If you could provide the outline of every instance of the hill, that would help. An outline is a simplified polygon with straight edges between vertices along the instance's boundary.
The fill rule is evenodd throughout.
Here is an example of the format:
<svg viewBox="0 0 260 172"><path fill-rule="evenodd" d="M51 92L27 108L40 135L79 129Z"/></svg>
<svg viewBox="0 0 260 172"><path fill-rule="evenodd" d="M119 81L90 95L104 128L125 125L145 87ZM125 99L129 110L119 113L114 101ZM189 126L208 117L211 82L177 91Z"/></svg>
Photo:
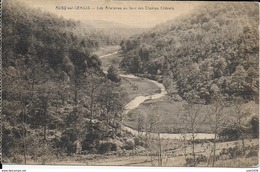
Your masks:
<svg viewBox="0 0 260 172"><path fill-rule="evenodd" d="M119 145L108 141L115 140L119 140L120 126L124 104L124 91L115 83L109 80L102 71L101 62L97 55L93 54L109 37L104 34L91 32L86 28L79 28L79 22L72 20L66 20L53 14L36 9L32 9L25 6L14 1L4 1L3 8L3 59L2 78L3 82L2 103L3 109L2 113L3 133L3 158L4 162L25 164L29 162L42 163L51 162L52 158L63 157L83 151L97 153L104 153L108 151L120 149ZM123 146L124 141L120 142Z"/></svg>
<svg viewBox="0 0 260 172"><path fill-rule="evenodd" d="M129 38L130 36L143 33L143 32L149 30L146 28L139 28L126 25L114 22L110 22L101 20L87 20L81 22L81 27L85 27L86 28L91 27L94 32L98 32L101 34L105 34L110 37L110 44L113 43L114 45L118 45L119 44L121 40Z"/></svg>
<svg viewBox="0 0 260 172"><path fill-rule="evenodd" d="M216 93L220 93L227 99L234 97L241 97L246 100L258 100L259 88L258 90L259 76L258 68L259 56L259 43L258 26L259 17L258 4L254 3L245 3L239 2L237 3L228 2L224 3L208 3L194 11L190 14L157 26L144 34L132 37L120 43L125 56L121 63L121 67L132 73L144 75L143 76L159 80L164 83L170 93L176 82L177 86L178 94L185 99L189 97L196 97L202 101L210 104L212 96Z"/></svg>

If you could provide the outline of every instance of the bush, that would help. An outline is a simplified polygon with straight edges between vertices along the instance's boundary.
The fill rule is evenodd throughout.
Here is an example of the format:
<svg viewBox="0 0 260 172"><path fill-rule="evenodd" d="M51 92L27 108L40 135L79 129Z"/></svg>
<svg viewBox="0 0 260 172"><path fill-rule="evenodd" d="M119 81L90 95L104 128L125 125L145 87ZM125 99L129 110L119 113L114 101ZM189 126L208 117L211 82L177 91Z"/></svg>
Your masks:
<svg viewBox="0 0 260 172"><path fill-rule="evenodd" d="M199 156L198 154L196 158L195 156L195 162L196 160L195 165L196 165L200 163L207 162L207 157L205 155L201 154L199 154ZM192 156L188 156L185 160L186 160L186 166L194 166L194 160Z"/></svg>
<svg viewBox="0 0 260 172"><path fill-rule="evenodd" d="M259 145L252 145L254 146L249 146L245 147L246 152L246 156L247 158L252 157L258 157L259 151Z"/></svg>
<svg viewBox="0 0 260 172"><path fill-rule="evenodd" d="M72 154L70 153L75 153L76 151L76 146L74 142L77 140L77 133L78 131L70 128L66 130L62 133L60 140L56 145L57 148L62 148L67 153Z"/></svg>
<svg viewBox="0 0 260 172"><path fill-rule="evenodd" d="M249 123L250 125L251 134L253 138L258 138L259 136L259 117L257 116L253 116L250 121Z"/></svg>
<svg viewBox="0 0 260 172"><path fill-rule="evenodd" d="M12 163L18 164L22 164L24 161L24 157L21 155L15 155L12 160Z"/></svg>
<svg viewBox="0 0 260 172"><path fill-rule="evenodd" d="M258 151L259 153L258 149L256 150L251 150L253 149L249 150L250 151L246 154L246 158L253 157L258 157Z"/></svg>
<svg viewBox="0 0 260 172"><path fill-rule="evenodd" d="M239 157L241 157L243 154L242 150L238 147L237 146L235 147L223 148L220 153L220 156L228 156L229 159L233 159Z"/></svg>
<svg viewBox="0 0 260 172"><path fill-rule="evenodd" d="M127 150L131 150L134 149L134 142L131 140L127 140L124 147L123 148Z"/></svg>
<svg viewBox="0 0 260 172"><path fill-rule="evenodd" d="M230 126L225 128L219 133L219 137L221 141L231 141L238 140L240 136L240 134L241 134L239 130L233 126Z"/></svg>
<svg viewBox="0 0 260 172"><path fill-rule="evenodd" d="M146 144L145 141L140 137L135 137L134 140L134 144L137 146L143 146L143 147L147 146L147 142Z"/></svg>
<svg viewBox="0 0 260 172"><path fill-rule="evenodd" d="M98 148L98 153L102 154L106 153L110 151L116 151L117 149L117 145L114 143L108 142L104 142L106 143L101 143Z"/></svg>
<svg viewBox="0 0 260 172"><path fill-rule="evenodd" d="M121 79L117 70L114 66L110 66L107 72L108 72L107 77L108 79L112 81L117 83L121 82Z"/></svg>

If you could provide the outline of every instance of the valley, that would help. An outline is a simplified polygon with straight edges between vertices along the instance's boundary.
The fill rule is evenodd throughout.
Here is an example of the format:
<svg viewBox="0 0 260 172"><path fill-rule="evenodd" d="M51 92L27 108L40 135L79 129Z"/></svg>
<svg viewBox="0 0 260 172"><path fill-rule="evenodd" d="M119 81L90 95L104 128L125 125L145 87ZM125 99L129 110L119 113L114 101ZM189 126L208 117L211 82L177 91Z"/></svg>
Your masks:
<svg viewBox="0 0 260 172"><path fill-rule="evenodd" d="M160 6L168 12L175 9L162 5L158 6L147 5L142 14L148 14L144 24L141 16L136 20L127 15L121 17L127 19L120 23L109 12L114 10L120 14L124 6L106 5L109 10L95 9L107 13L106 20L101 15L95 20L90 16L80 20L63 17L44 9L38 9L14 0L4 2L3 19L3 55L2 60L3 96L2 128L3 162L7 164L18 164L114 166L157 166L200 167L253 167L258 165L259 155L259 39L258 31L259 7L252 3L204 3L195 5L183 15L177 15L164 23L150 19L149 11L161 13ZM145 27L153 23L154 27L149 29ZM133 22L128 24L128 19Z"/></svg>

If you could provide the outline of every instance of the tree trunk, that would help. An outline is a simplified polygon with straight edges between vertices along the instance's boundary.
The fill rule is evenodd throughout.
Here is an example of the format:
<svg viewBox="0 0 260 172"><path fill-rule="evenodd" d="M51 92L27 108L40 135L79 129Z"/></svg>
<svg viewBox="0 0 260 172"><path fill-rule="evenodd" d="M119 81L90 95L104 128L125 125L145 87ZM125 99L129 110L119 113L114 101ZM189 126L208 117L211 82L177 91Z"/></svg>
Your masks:
<svg viewBox="0 0 260 172"><path fill-rule="evenodd" d="M214 138L213 153L213 160L212 167L214 167L216 158L216 146L217 132L218 126L217 128L218 122L218 116L216 113L215 120L215 125Z"/></svg>
<svg viewBox="0 0 260 172"><path fill-rule="evenodd" d="M243 155L242 153L243 157L245 154L245 141L243 135L242 137L242 151Z"/></svg>
<svg viewBox="0 0 260 172"><path fill-rule="evenodd" d="M158 133L158 135L159 141L158 139L159 143L159 164L157 165L162 166L162 156L161 143L160 133Z"/></svg>
<svg viewBox="0 0 260 172"><path fill-rule="evenodd" d="M77 105L78 93L77 87L75 85L74 92L74 101L75 105Z"/></svg>
<svg viewBox="0 0 260 172"><path fill-rule="evenodd" d="M46 141L47 140L46 136L46 132L47 128L45 123L44 128L44 136L43 140Z"/></svg>
<svg viewBox="0 0 260 172"><path fill-rule="evenodd" d="M23 146L24 152L23 150L24 160L24 164L28 163L25 161L27 161L26 157L27 153L26 144L26 134L25 119L25 110L23 110Z"/></svg>
<svg viewBox="0 0 260 172"><path fill-rule="evenodd" d="M192 144L192 148L193 162L194 163L193 166L195 167L196 166L196 162L195 149L195 145L194 140Z"/></svg>
<svg viewBox="0 0 260 172"><path fill-rule="evenodd" d="M214 167L216 158L216 133L215 135L213 149L213 160L212 167Z"/></svg>
<svg viewBox="0 0 260 172"><path fill-rule="evenodd" d="M195 167L196 166L196 162L195 149L195 138L194 127L194 123L192 126L192 148L193 162L193 166Z"/></svg>

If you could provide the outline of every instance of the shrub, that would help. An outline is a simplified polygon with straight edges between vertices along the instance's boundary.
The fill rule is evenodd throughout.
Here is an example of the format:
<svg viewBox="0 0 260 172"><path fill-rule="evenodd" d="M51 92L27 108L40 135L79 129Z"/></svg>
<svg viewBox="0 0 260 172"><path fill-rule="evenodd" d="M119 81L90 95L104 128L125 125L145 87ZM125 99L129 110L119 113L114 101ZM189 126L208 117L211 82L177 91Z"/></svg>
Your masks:
<svg viewBox="0 0 260 172"><path fill-rule="evenodd" d="M246 155L247 159L249 157L258 157L259 151L259 145L255 145L251 146L248 146L244 148L248 151L246 151Z"/></svg>
<svg viewBox="0 0 260 172"><path fill-rule="evenodd" d="M117 83L121 82L121 79L117 70L114 66L110 66L108 70L107 78L112 81Z"/></svg>
<svg viewBox="0 0 260 172"><path fill-rule="evenodd" d="M138 146L139 145L140 146L144 146L144 142L142 141L140 137L135 137L134 140L135 145Z"/></svg>
<svg viewBox="0 0 260 172"><path fill-rule="evenodd" d="M117 149L117 145L114 143L108 142L104 142L106 143L101 143L98 148L98 153L102 154L106 153L110 151L116 151Z"/></svg>
<svg viewBox="0 0 260 172"><path fill-rule="evenodd" d="M199 154L195 159L196 163L195 161L195 165L199 164L200 163L207 162L207 157L205 155L201 154ZM194 160L192 156L188 156L185 160L186 160L186 166L194 166Z"/></svg>
<svg viewBox="0 0 260 172"><path fill-rule="evenodd" d="M240 136L240 131L236 128L232 126L230 126L225 128L219 133L219 137L221 141L231 141L238 140Z"/></svg>
<svg viewBox="0 0 260 172"><path fill-rule="evenodd" d="M253 149L249 150L250 151L246 154L246 158L253 157L258 157L258 150L251 150Z"/></svg>
<svg viewBox="0 0 260 172"><path fill-rule="evenodd" d="M24 157L21 155L17 155L13 157L12 162L16 164L22 164L24 161Z"/></svg>
<svg viewBox="0 0 260 172"><path fill-rule="evenodd" d="M253 138L258 138L259 136L259 117L255 116L253 116L250 121L249 123L250 125L251 134Z"/></svg>
<svg viewBox="0 0 260 172"><path fill-rule="evenodd" d="M220 156L228 156L229 159L234 159L234 158L242 156L243 154L242 150L240 148L236 146L236 147L223 148L220 153Z"/></svg>
<svg viewBox="0 0 260 172"><path fill-rule="evenodd" d="M70 129L70 128L66 130L62 133L60 140L56 145L58 148L61 148L65 150L65 152L70 154L71 153L75 153L76 151L76 146L74 142L77 140L77 131L73 129Z"/></svg>
<svg viewBox="0 0 260 172"><path fill-rule="evenodd" d="M128 150L132 150L134 147L134 142L131 140L127 140L129 141L126 141L124 148L124 149Z"/></svg>

